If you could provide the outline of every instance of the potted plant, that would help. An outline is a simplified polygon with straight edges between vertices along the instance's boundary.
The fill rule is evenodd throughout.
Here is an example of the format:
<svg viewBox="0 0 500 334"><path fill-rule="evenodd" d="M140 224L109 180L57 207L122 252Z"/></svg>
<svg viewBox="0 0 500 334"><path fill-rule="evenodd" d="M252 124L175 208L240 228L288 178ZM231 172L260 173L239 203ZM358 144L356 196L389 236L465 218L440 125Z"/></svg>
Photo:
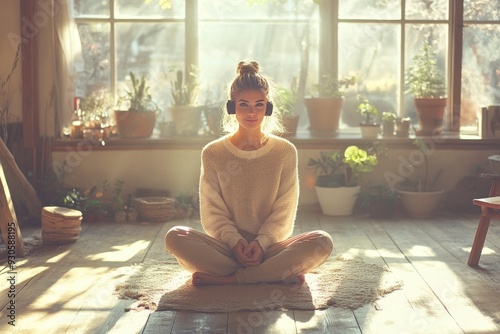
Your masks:
<svg viewBox="0 0 500 334"><path fill-rule="evenodd" d="M380 128L380 124L377 122L378 110L375 106L370 103L368 99L358 96L358 99L360 102L356 110L362 115L364 119L359 124L361 132L363 138L377 138Z"/></svg>
<svg viewBox="0 0 500 334"><path fill-rule="evenodd" d="M278 109L281 113L283 122L285 129L284 136L294 136L296 133L298 125L299 117L300 116L295 113L295 109L297 101L297 82L295 77L290 88L278 87L277 91L277 95L275 98L275 103Z"/></svg>
<svg viewBox="0 0 500 334"><path fill-rule="evenodd" d="M313 96L304 98L304 102L307 109L311 130L316 131L329 133L334 132L338 129L340 116L344 100L344 90L353 85L356 81L356 76L345 77L338 79L337 74L330 73L322 76L320 83L314 87L317 93Z"/></svg>
<svg viewBox="0 0 500 334"><path fill-rule="evenodd" d="M431 153L429 149L429 145L422 139L417 139L413 142L423 158L420 170L416 165L410 165L413 171L410 176L406 177L398 186L396 190L400 197L403 207L410 217L419 218L428 218L434 213L443 198L445 189L438 185L438 181L442 173L441 169L433 176L430 175L428 158Z"/></svg>
<svg viewBox="0 0 500 334"><path fill-rule="evenodd" d="M417 112L419 127L417 134L422 135L430 135L442 132L444 113L447 105L447 101L445 80L440 71L437 65L437 56L430 43L424 42L421 53L413 56L413 63L407 70L405 81L407 88L406 93L412 94L414 99L414 103Z"/></svg>
<svg viewBox="0 0 500 334"><path fill-rule="evenodd" d="M394 136L395 132L395 127L397 116L395 113L391 112L383 112L382 115L382 132L384 137L390 137Z"/></svg>
<svg viewBox="0 0 500 334"><path fill-rule="evenodd" d="M174 124L176 134L182 136L190 136L198 134L201 124L201 115L203 110L203 106L198 106L197 101L198 87L196 70L192 69L185 77L182 70L175 71L175 79L171 81L171 89L172 105L168 109Z"/></svg>
<svg viewBox="0 0 500 334"><path fill-rule="evenodd" d="M392 218L395 213L399 198L398 193L390 189L384 185L380 184L376 185L367 187L363 187L359 195L359 200L361 208L366 208L371 218L379 219L382 218Z"/></svg>
<svg viewBox="0 0 500 334"><path fill-rule="evenodd" d="M341 216L351 215L360 189L358 182L361 176L372 171L378 163L377 152L377 145L365 151L356 146L349 146L342 152L328 152L322 151L318 159L311 158L308 163L308 167L313 168L318 176L316 179L315 188L322 211L324 215Z"/></svg>
<svg viewBox="0 0 500 334"><path fill-rule="evenodd" d="M397 119L396 117L395 128L395 133L397 137L407 137L409 136L411 120L409 117L398 117Z"/></svg>
<svg viewBox="0 0 500 334"><path fill-rule="evenodd" d="M108 92L104 89L99 89L91 93L84 98L80 100L78 113L80 117L79 120L83 122L83 137L99 140L97 139L105 139L111 135L111 127L109 119L109 111L112 105L112 100Z"/></svg>
<svg viewBox="0 0 500 334"><path fill-rule="evenodd" d="M156 113L157 109L155 104L149 91L150 88L146 81L145 77L137 78L133 72L129 73L132 86L132 89L127 89L125 95L119 98L117 105L119 109L124 101L128 103L128 110L115 110L115 115L117 130L120 137L129 138L147 138L151 136L156 122Z"/></svg>

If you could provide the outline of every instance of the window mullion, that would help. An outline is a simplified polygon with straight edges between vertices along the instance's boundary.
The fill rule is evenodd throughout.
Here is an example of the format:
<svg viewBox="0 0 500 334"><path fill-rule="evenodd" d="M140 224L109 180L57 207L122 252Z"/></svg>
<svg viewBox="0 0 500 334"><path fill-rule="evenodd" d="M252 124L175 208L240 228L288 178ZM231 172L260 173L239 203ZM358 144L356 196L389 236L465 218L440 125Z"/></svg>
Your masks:
<svg viewBox="0 0 500 334"><path fill-rule="evenodd" d="M450 59L449 69L448 84L450 96L449 98L450 104L450 114L449 118L450 122L450 130L456 132L460 132L461 96L461 78L462 60L463 16L463 1L458 1L450 0L450 11L449 38L448 59Z"/></svg>
<svg viewBox="0 0 500 334"><path fill-rule="evenodd" d="M187 0L185 10L186 10L185 15L185 73L189 73L193 66L198 69L198 0ZM190 76L186 76L186 80L191 80L194 79Z"/></svg>
<svg viewBox="0 0 500 334"><path fill-rule="evenodd" d="M116 79L117 81L116 72L116 61L115 38L115 0L109 0L110 9L109 7L110 15L109 23L110 25L110 55L110 92L113 92L113 96L117 95L116 94Z"/></svg>

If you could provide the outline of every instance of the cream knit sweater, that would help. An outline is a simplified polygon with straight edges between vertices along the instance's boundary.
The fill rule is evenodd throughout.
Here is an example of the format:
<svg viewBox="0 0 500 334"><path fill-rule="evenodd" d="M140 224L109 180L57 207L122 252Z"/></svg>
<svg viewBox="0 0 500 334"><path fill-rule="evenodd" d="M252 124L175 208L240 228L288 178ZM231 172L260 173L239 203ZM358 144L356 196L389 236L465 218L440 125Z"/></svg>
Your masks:
<svg viewBox="0 0 500 334"><path fill-rule="evenodd" d="M208 235L224 242L232 248L242 236L238 231L243 231L256 235L256 239L264 250L270 246L287 238L292 234L295 220L298 201L299 187L297 167L297 150L288 140L272 135L262 148L252 151L240 150L229 141L229 136L225 136L206 145L202 152L200 184L200 210L202 226Z"/></svg>

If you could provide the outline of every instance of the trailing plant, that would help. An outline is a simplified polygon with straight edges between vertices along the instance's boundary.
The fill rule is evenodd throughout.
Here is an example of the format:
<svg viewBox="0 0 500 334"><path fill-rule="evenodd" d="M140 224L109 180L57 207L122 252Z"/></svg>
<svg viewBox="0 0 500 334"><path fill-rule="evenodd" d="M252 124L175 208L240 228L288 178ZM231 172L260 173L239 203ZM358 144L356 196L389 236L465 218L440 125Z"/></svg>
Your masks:
<svg viewBox="0 0 500 334"><path fill-rule="evenodd" d="M413 57L413 65L409 66L406 74L405 83L407 87L406 93L410 93L416 98L441 98L446 96L446 89L445 80L438 68L437 63L437 57L430 43L425 42L420 53Z"/></svg>

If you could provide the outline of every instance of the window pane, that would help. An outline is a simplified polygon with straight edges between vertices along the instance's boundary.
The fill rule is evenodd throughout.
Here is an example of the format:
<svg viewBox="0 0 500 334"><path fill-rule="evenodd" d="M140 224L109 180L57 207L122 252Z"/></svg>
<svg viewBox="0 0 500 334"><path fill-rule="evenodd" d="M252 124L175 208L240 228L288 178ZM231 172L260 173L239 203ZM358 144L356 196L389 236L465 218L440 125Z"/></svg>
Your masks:
<svg viewBox="0 0 500 334"><path fill-rule="evenodd" d="M306 80L311 77L316 79L318 66L318 33L316 25L298 24L277 24L261 23L257 25L250 26L238 23L202 23L200 27L199 49L200 55L200 70L202 86L200 88L200 101L219 99L223 100L227 98L225 90L227 83L234 78L236 66L240 60L247 59L256 60L262 66L262 72L271 78L275 83L288 88L294 77L302 79L302 91L306 88Z"/></svg>
<svg viewBox="0 0 500 334"><path fill-rule="evenodd" d="M100 89L107 89L109 92L110 84L110 26L106 23L90 23L86 24L78 24L78 28L80 37L84 62L84 70L78 74L77 83L77 90L76 95L81 97L86 96Z"/></svg>
<svg viewBox="0 0 500 334"><path fill-rule="evenodd" d="M116 25L116 62L117 84L117 93L119 96L123 89L130 71L137 75L145 75L149 82L154 100L158 103L160 108L164 109L171 102L168 94L169 84L165 76L170 66L178 66L183 68L184 64L184 24L172 23L120 23Z"/></svg>
<svg viewBox="0 0 500 334"><path fill-rule="evenodd" d="M435 0L431 1L427 0L406 0L406 19L423 20L448 20L448 8L449 0Z"/></svg>
<svg viewBox="0 0 500 334"><path fill-rule="evenodd" d="M77 0L76 0L72 0L74 13L73 13L76 18L86 16L86 17L91 16L95 17L96 16L100 16L109 17L109 9L110 5L109 1L104 0L102 1Z"/></svg>
<svg viewBox="0 0 500 334"><path fill-rule="evenodd" d="M489 0L485 1L469 0L464 0L464 20L488 21L489 20L500 20L500 0Z"/></svg>
<svg viewBox="0 0 500 334"><path fill-rule="evenodd" d="M405 72L412 63L413 65L413 57L417 54L421 53L424 42L428 42L433 46L434 50L437 54L438 62L438 68L445 79L447 75L448 32L447 34L448 25L442 24L435 24L431 25L423 24L407 24L405 52ZM409 94L405 94L405 115L412 118L413 122L417 122L416 112L413 101L413 97ZM446 112L450 112L450 106L448 106ZM444 119L447 120L447 116L445 115ZM449 92L450 87L447 87Z"/></svg>
<svg viewBox="0 0 500 334"><path fill-rule="evenodd" d="M461 126L476 126L476 118L480 118L481 108L494 104L500 104L500 59L498 55L500 48L500 25L467 25L463 31L462 87L461 112Z"/></svg>
<svg viewBox="0 0 500 334"><path fill-rule="evenodd" d="M131 17L136 18L185 18L185 0L171 0L167 1L161 0L115 0L115 14L117 18Z"/></svg>
<svg viewBox="0 0 500 334"><path fill-rule="evenodd" d="M216 1L210 0L199 0L198 4L199 10L199 15L200 19L212 19L216 18L223 19L267 19L271 18L288 19L309 19L314 12L317 16L317 4L310 0L276 1L266 1L262 3L258 0L220 0Z"/></svg>
<svg viewBox="0 0 500 334"><path fill-rule="evenodd" d="M387 0L383 1L363 0L339 0L339 18L344 19L401 19L401 0Z"/></svg>
<svg viewBox="0 0 500 334"><path fill-rule="evenodd" d="M398 112L398 101L400 66L400 39L399 26L392 24L346 24L339 25L339 71L341 76L356 74L358 78L356 89L347 93L342 114L342 121L344 125L356 127L363 118L357 112L358 99L357 93L366 98L379 110L380 114L385 111Z"/></svg>

